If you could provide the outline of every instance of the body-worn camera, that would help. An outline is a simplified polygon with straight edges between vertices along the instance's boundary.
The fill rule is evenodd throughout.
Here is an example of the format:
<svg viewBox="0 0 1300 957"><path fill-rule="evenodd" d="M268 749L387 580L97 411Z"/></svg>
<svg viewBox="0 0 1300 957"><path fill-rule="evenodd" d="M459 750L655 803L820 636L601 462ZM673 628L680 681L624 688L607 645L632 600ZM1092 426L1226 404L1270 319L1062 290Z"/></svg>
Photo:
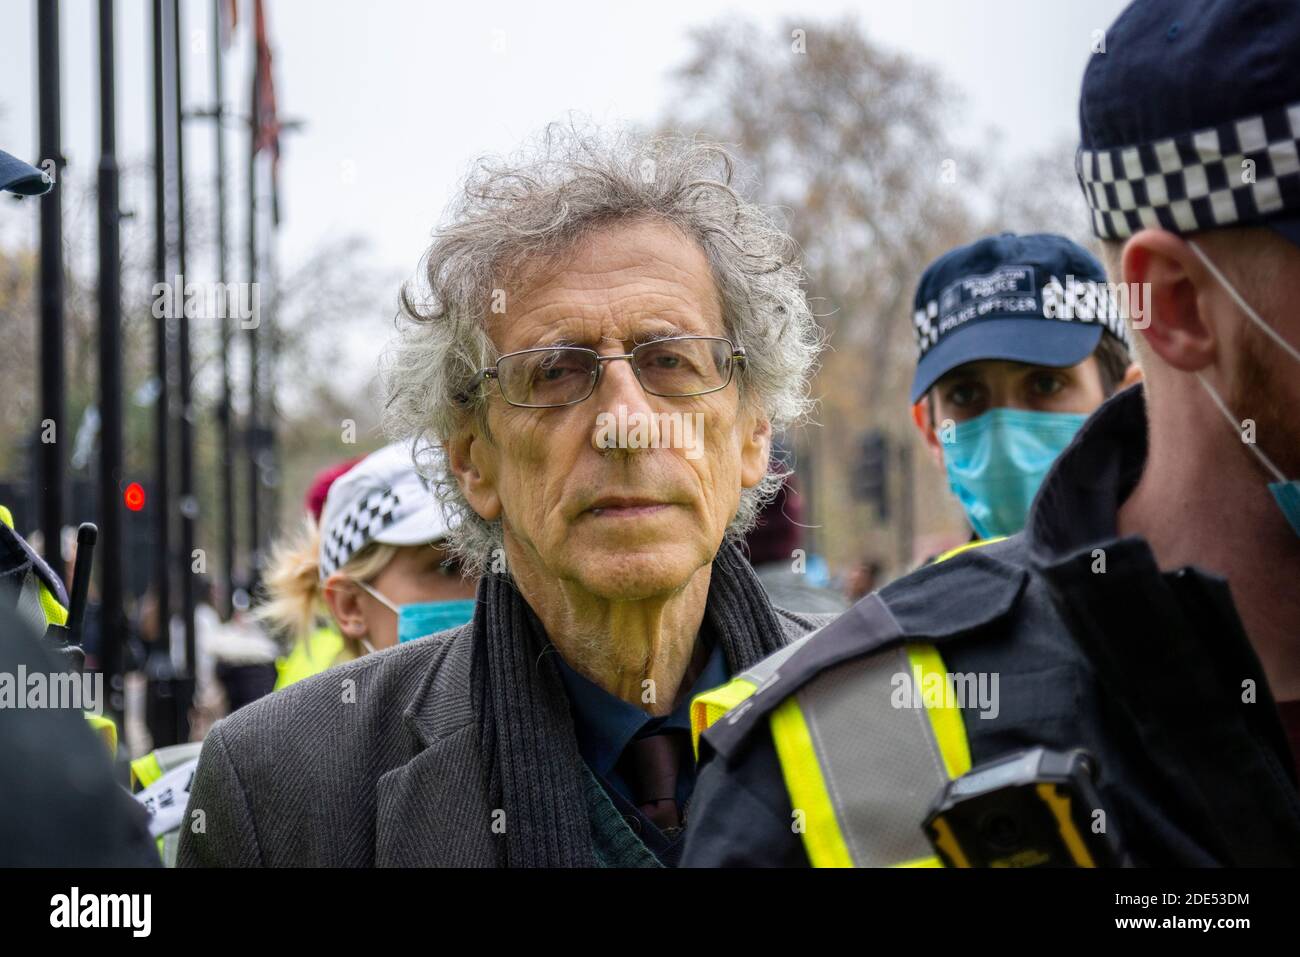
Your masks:
<svg viewBox="0 0 1300 957"><path fill-rule="evenodd" d="M1059 751L1037 748L1011 754L977 767L948 784L925 819L924 828L937 854L948 867L1105 867L1128 866L1112 818L1104 808L1094 783L1096 762L1084 750Z"/></svg>

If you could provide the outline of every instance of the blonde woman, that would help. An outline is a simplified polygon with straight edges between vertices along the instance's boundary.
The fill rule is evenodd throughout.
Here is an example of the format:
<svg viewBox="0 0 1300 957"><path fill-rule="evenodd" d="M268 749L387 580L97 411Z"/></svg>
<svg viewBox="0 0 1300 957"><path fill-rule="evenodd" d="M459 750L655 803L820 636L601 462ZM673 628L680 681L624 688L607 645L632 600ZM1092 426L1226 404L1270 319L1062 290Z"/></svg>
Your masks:
<svg viewBox="0 0 1300 957"><path fill-rule="evenodd" d="M465 623L473 617L476 581L464 577L441 543L449 531L440 506L414 469L409 442L387 446L360 461L331 484L318 523L309 517L298 539L276 548L267 580L268 599L258 616L293 635L294 649L281 663L277 689L332 666L368 653ZM319 624L326 613L334 626Z"/></svg>

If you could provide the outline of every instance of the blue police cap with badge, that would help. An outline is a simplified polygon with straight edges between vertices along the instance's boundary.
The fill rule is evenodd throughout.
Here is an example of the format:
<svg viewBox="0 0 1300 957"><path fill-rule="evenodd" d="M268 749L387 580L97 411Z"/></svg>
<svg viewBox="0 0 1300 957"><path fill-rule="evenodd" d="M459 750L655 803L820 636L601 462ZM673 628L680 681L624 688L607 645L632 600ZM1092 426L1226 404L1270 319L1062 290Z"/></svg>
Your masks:
<svg viewBox="0 0 1300 957"><path fill-rule="evenodd" d="M1128 7L1105 34L1105 51L1094 53L1085 72L1080 103L1081 146L1077 158L1077 171L1098 237L1121 240L1148 226L1184 234L1204 229L1237 226L1269 226L1300 246L1300 4L1293 0L1139 0Z"/></svg>
<svg viewBox="0 0 1300 957"><path fill-rule="evenodd" d="M910 401L915 403L946 373L965 363L982 360L1007 360L1060 368L1078 364L1094 352L1103 334L1110 334L1128 350L1128 333L1121 316L1119 297L1107 286L1105 271L1097 259L1076 243L1056 234L1017 235L1006 233L954 249L931 264L923 273L914 302L913 320L919 355Z"/></svg>

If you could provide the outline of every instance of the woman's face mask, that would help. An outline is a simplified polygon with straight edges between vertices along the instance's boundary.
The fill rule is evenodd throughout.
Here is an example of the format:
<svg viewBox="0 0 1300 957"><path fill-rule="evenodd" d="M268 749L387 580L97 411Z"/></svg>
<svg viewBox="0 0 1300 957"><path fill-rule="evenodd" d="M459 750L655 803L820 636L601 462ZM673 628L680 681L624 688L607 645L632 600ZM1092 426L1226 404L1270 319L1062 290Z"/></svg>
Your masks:
<svg viewBox="0 0 1300 957"><path fill-rule="evenodd" d="M465 624L472 619L476 603L476 599L466 599L411 603L398 606L365 582L356 581L358 585L398 616L398 643L406 642Z"/></svg>
<svg viewBox="0 0 1300 957"><path fill-rule="evenodd" d="M1024 528L1031 504L1048 470L1087 418L1086 414L1046 412L999 407L956 425L943 438L943 456L951 490L960 501L976 534L984 539L1014 534Z"/></svg>
<svg viewBox="0 0 1300 957"><path fill-rule="evenodd" d="M1249 441L1246 446L1275 478L1268 486L1279 509L1296 535L1300 537L1300 480L1287 478L1255 443ZM1262 319L1254 309L1240 294L1194 241L1189 240L1189 245L1207 268L1246 316L1276 344L1293 359L1300 363L1300 349L1285 340ZM1235 431L1241 427L1237 418L1217 390L1198 371L1197 378Z"/></svg>

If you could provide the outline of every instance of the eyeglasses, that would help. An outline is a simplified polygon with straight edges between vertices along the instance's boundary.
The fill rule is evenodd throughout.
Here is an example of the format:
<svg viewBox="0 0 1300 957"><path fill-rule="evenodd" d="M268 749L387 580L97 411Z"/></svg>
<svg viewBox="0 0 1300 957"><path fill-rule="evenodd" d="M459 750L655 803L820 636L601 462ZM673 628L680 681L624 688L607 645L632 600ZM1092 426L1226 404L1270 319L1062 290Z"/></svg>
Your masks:
<svg viewBox="0 0 1300 957"><path fill-rule="evenodd" d="M659 339L637 345L628 355L602 355L588 348L568 346L528 349L500 356L495 366L482 369L475 376L470 386L457 398L463 403L468 402L485 379L496 379L504 399L511 405L526 408L554 408L575 404L591 397L599 381L603 362L630 360L635 375L646 393L662 397L685 397L705 395L728 387L737 365L745 365L745 351L726 338L686 336Z"/></svg>

